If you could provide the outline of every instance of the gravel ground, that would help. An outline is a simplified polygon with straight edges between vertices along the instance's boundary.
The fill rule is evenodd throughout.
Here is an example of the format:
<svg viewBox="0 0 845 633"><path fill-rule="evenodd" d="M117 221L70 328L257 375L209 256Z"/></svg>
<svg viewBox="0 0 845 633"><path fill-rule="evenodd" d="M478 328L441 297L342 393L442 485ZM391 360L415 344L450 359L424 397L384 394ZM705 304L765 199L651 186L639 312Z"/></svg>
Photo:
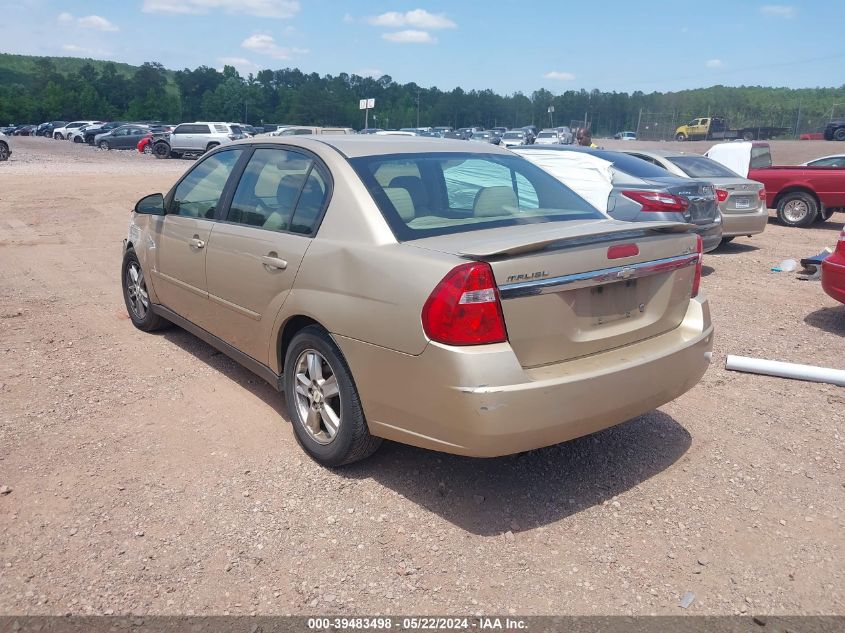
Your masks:
<svg viewBox="0 0 845 633"><path fill-rule="evenodd" d="M191 161L161 161L132 152L104 152L45 139L12 139L13 159L0 166L0 614L247 614L404 613L633 614L845 614L843 431L845 391L837 387L725 372L726 353L842 367L845 308L823 294L819 284L769 269L785 257L801 258L834 244L845 214L811 229L788 229L771 222L763 235L737 241L705 257L704 291L709 295L717 331L713 365L699 386L670 404L613 429L558 446L490 461L461 458L388 443L367 462L334 472L319 467L302 454L292 437L283 398L259 379L183 330L148 336L133 329L122 304L119 282L120 246L132 204L144 194L167 189ZM833 143L773 143L776 161L798 161L832 152ZM686 591L696 596L687 610L678 605ZM683 149L702 152L709 144L686 143Z"/></svg>

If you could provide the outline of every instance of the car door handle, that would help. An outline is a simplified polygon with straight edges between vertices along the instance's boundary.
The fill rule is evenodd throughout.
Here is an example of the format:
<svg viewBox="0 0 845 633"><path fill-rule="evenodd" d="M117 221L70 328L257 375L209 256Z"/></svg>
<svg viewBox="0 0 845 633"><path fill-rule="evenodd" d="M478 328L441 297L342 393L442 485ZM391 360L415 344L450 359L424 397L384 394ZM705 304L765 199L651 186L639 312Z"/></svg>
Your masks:
<svg viewBox="0 0 845 633"><path fill-rule="evenodd" d="M268 255L261 257L262 262L266 269L272 269L285 270L288 264L287 261L281 259L277 257Z"/></svg>
<svg viewBox="0 0 845 633"><path fill-rule="evenodd" d="M197 249L203 249L205 245L205 242L197 237L193 237L189 242L191 246Z"/></svg>

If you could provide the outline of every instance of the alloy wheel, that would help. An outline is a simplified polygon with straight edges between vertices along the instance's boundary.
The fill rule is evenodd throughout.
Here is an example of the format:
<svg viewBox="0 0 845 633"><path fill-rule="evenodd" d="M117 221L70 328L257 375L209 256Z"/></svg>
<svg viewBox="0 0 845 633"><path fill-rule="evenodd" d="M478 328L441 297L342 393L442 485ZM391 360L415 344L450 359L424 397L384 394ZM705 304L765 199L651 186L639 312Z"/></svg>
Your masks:
<svg viewBox="0 0 845 633"><path fill-rule="evenodd" d="M128 302L136 318L141 321L145 318L149 309L149 298L146 287L143 272L137 262L131 261L127 267L125 282L129 301Z"/></svg>
<svg viewBox="0 0 845 633"><path fill-rule="evenodd" d="M297 417L311 438L323 446L331 443L337 435L341 422L341 399L336 375L325 357L314 349L306 349L299 356L295 364L295 384Z"/></svg>
<svg viewBox="0 0 845 633"><path fill-rule="evenodd" d="M783 211L783 215L789 222L798 223L804 220L809 212L808 204L801 200L791 200L784 205Z"/></svg>

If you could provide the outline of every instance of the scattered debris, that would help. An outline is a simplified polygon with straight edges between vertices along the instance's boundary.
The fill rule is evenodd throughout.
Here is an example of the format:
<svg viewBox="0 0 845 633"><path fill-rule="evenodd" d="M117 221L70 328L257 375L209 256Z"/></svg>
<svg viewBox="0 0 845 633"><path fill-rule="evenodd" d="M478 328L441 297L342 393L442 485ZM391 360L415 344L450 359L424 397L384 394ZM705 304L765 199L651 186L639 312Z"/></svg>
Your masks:
<svg viewBox="0 0 845 633"><path fill-rule="evenodd" d="M818 367L807 365L728 355L726 359L726 369L730 370L817 382L828 383L840 386L845 386L845 370Z"/></svg>
<svg viewBox="0 0 845 633"><path fill-rule="evenodd" d="M2 485L4 486L0 486L0 495L6 495L10 494L13 490L10 486L6 485Z"/></svg>
<svg viewBox="0 0 845 633"><path fill-rule="evenodd" d="M787 259L782 261L776 266L771 268L771 272L792 272L797 270L798 264L797 260L791 259Z"/></svg>
<svg viewBox="0 0 845 633"><path fill-rule="evenodd" d="M680 608L686 609L692 604L695 599L694 593L687 591L682 597L679 604Z"/></svg>

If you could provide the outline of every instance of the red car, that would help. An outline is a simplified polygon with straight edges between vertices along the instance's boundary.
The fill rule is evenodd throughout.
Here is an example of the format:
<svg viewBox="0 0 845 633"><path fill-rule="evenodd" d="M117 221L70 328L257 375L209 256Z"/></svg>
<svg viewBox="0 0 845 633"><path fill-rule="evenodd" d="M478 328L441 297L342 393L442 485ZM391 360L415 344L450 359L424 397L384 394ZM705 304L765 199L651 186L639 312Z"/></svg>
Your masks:
<svg viewBox="0 0 845 633"><path fill-rule="evenodd" d="M843 230L839 237L835 251L822 261L822 265L821 282L823 290L830 296L840 302L845 304L845 230Z"/></svg>
<svg viewBox="0 0 845 633"><path fill-rule="evenodd" d="M143 136L136 146L138 151L145 154L152 154L152 149L151 142L153 135L148 133L147 135Z"/></svg>
<svg viewBox="0 0 845 633"><path fill-rule="evenodd" d="M787 226L806 227L817 221L827 221L835 211L845 209L845 169L838 167L790 166L773 166L769 144L764 142L730 142L715 145L704 155L721 163L742 176L764 184L769 208L775 208L780 221Z"/></svg>

